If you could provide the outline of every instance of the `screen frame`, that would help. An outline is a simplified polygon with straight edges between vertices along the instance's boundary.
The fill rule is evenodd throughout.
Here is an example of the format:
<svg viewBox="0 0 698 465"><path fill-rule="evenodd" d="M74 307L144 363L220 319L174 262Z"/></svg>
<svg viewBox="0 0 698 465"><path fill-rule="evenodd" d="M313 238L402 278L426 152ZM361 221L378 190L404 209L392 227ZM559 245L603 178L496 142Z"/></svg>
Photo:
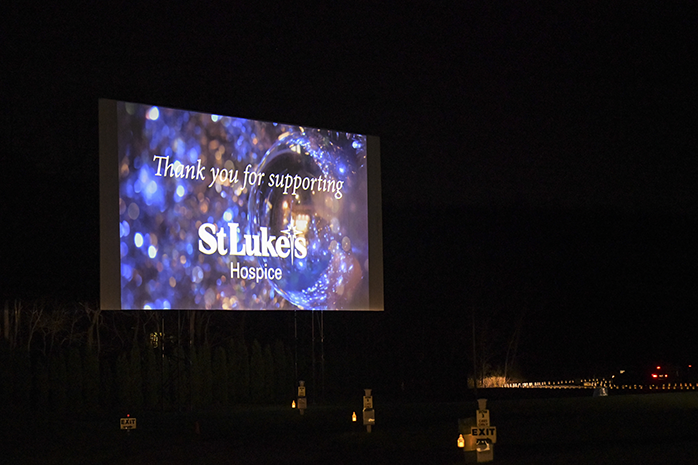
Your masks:
<svg viewBox="0 0 698 465"><path fill-rule="evenodd" d="M119 219L119 173L117 105L123 102L110 99L99 99L99 168L100 190L100 309L105 310L133 310L122 308L121 289ZM367 199L369 248L368 246L369 266L368 279L369 283L368 308L339 309L343 311L384 311L384 294L381 180L380 157L380 139L376 136L367 135L367 177ZM237 309L231 311L275 311L273 310ZM173 308L169 310L205 310L197 308ZM311 311L333 311L329 309ZM213 309L210 311L227 311Z"/></svg>

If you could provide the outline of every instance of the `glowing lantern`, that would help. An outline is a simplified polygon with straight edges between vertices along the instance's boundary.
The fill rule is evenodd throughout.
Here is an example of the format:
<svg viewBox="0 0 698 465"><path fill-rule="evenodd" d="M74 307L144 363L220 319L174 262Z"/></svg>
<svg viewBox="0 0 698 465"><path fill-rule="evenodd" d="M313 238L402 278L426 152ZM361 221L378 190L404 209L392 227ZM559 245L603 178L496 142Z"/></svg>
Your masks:
<svg viewBox="0 0 698 465"><path fill-rule="evenodd" d="M465 442L464 438L462 434L460 434L458 440L457 445L458 443L458 448L464 448L465 446Z"/></svg>
<svg viewBox="0 0 698 465"><path fill-rule="evenodd" d="M296 400L292 401L292 408L294 409L296 408L296 404L295 401Z"/></svg>
<svg viewBox="0 0 698 465"><path fill-rule="evenodd" d="M357 421L357 417L355 412L353 412L352 415L352 422L356 422Z"/></svg>

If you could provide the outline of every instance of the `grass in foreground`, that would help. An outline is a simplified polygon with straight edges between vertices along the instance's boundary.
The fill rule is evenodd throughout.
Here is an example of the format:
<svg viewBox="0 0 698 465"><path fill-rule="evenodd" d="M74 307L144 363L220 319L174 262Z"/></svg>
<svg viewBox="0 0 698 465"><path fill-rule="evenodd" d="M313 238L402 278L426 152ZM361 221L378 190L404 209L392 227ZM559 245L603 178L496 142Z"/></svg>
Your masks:
<svg viewBox="0 0 698 465"><path fill-rule="evenodd" d="M69 415L48 419L26 416L4 416L6 420L1 431L5 440L3 444L11 463L34 464L92 463L115 464L281 464L464 464L463 453L456 448L457 419L473 415L476 404L460 403L376 405L376 424L368 435L363 426L349 421L354 406L311 406L304 416L288 407L256 407L185 413L146 412L134 414L138 419L138 429L129 434L119 430L118 415L96 418L76 418ZM674 393L670 394L613 396L602 398L583 397L556 399L498 400L488 402L492 424L498 429L498 442L495 447L495 463L507 464L576 463L615 464L619 463L672 464L696 463L698 455L698 393Z"/></svg>

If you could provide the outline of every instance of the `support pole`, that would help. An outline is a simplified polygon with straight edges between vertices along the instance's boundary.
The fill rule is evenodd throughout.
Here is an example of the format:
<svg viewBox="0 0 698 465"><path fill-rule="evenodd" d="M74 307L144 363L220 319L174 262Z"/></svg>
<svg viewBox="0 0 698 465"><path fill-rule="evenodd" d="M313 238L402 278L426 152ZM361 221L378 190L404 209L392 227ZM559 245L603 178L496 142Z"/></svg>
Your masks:
<svg viewBox="0 0 698 465"><path fill-rule="evenodd" d="M317 392L316 381L316 367L315 344L315 312L311 310L311 340L312 338L311 347L311 352L312 374L312 388L313 392Z"/></svg>
<svg viewBox="0 0 698 465"><path fill-rule="evenodd" d="M324 310L320 314L320 327L321 349L321 398L324 403L325 385L325 364L324 341Z"/></svg>
<svg viewBox="0 0 698 465"><path fill-rule="evenodd" d="M164 404L165 390L165 353L164 348L165 340L164 317L163 310L160 310L159 313L160 318L158 330L159 332L159 338L158 336L160 350L161 366L161 397L160 401L161 405L161 411L164 412L165 408Z"/></svg>
<svg viewBox="0 0 698 465"><path fill-rule="evenodd" d="M476 340L475 317L475 310L473 307L471 312L472 318L472 330L473 352L473 365L474 371L473 370L474 391L476 400L478 396L477 391L477 370L476 347Z"/></svg>
<svg viewBox="0 0 698 465"><path fill-rule="evenodd" d="M297 312L298 311L294 310L294 351L295 353L294 358L295 380L298 380L299 376L298 371L298 342L297 319Z"/></svg>

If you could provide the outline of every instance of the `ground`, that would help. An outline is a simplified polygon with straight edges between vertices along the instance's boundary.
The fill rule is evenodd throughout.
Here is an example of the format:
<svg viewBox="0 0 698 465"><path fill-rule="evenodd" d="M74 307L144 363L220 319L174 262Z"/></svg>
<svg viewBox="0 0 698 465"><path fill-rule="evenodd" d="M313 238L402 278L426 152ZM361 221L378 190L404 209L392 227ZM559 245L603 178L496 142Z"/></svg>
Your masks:
<svg viewBox="0 0 698 465"><path fill-rule="evenodd" d="M7 412L1 433L12 463L30 464L97 463L110 464L288 464L459 464L467 462L464 454L456 445L458 434L458 419L474 415L477 404L472 402L425 404L382 404L376 396L376 423L369 434L360 423L351 423L352 410L360 417L361 401L359 396L356 405L310 405L304 416L289 406L236 408L199 412L137 412L137 430L127 433L119 429L119 413L94 417L67 414L40 419L34 415ZM492 425L497 427L498 441L494 450L494 463L507 464L576 463L615 464L632 463L655 464L694 464L698 455L698 392L632 395L626 394L595 398L580 391L579 397L514 399L492 390L488 404Z"/></svg>

